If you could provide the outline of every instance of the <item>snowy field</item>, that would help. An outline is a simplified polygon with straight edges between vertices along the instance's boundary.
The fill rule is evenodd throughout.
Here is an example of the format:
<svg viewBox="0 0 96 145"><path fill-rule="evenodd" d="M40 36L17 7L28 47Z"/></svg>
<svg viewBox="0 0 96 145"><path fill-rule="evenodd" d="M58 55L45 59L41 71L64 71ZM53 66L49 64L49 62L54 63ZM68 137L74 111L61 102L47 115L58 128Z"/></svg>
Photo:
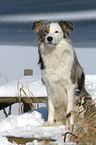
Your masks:
<svg viewBox="0 0 96 145"><path fill-rule="evenodd" d="M60 126L56 126L46 127L43 125L45 120L47 120L47 111L45 107L43 107L43 108L34 111L30 113L26 113L21 115L12 115L5 119L0 121L0 145L5 145L3 144L10 145L11 145L12 144L7 141L7 138L4 136L23 138L33 138L40 139L44 138L48 139L52 139L56 140L55 143L59 145L63 145L64 140L64 136L63 136L67 131L64 125ZM36 77L25 77L19 80L25 87L24 89L26 93L26 88L28 85L29 90L33 93L34 96L47 96L46 90L45 86L41 83L40 78ZM0 96L4 96L6 97L11 96L15 97L17 94L17 87L18 79L17 81L13 81L4 85L0 87ZM96 75L86 75L86 88L88 91L92 96L96 104ZM41 144L36 140L32 143L25 144L28 145L33 145ZM16 143L12 143L13 144L12 145L16 145Z"/></svg>

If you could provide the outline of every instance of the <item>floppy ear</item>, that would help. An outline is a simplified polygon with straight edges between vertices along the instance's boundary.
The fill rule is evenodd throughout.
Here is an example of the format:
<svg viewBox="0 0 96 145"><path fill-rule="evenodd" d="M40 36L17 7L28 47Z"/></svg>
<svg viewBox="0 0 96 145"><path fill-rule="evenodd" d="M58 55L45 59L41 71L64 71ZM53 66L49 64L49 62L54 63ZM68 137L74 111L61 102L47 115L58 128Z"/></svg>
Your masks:
<svg viewBox="0 0 96 145"><path fill-rule="evenodd" d="M37 33L41 30L42 24L45 22L41 21L37 21L35 22L34 22L32 26L32 31L34 28L36 33Z"/></svg>
<svg viewBox="0 0 96 145"><path fill-rule="evenodd" d="M59 24L64 32L65 35L63 36L66 38L68 38L70 33L71 33L72 30L73 32L73 23L69 21L59 21Z"/></svg>

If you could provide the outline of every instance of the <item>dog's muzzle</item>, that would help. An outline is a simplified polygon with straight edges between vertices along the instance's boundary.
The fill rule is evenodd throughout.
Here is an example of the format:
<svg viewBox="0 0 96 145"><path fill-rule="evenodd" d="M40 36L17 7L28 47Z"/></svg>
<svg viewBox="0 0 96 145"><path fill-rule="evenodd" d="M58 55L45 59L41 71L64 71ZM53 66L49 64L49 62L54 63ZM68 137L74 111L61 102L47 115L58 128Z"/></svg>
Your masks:
<svg viewBox="0 0 96 145"><path fill-rule="evenodd" d="M52 42L53 38L54 37L48 36L47 39L48 42Z"/></svg>
<svg viewBox="0 0 96 145"><path fill-rule="evenodd" d="M49 46L53 46L57 44L56 43L54 37L55 36L49 35L45 38L45 44Z"/></svg>

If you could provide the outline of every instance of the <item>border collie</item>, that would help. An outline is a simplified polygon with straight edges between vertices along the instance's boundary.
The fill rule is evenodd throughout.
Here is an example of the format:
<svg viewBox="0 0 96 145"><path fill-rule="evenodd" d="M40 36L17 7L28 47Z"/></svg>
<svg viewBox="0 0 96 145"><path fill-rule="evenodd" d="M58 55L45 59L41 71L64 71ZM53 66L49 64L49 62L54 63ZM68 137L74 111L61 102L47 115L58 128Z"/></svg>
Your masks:
<svg viewBox="0 0 96 145"><path fill-rule="evenodd" d="M69 34L73 31L73 23L68 21L58 21L54 22L42 21L38 21L33 23L32 29L35 29L36 35L37 33L38 42L39 62L41 66L42 74L42 78L46 86L47 91L48 95L48 118L47 125L50 124L50 125L54 124L54 121L60 121L65 124L66 124L66 119L69 119L68 123L72 126L74 122L74 118L75 106L83 106L85 100L85 104L87 99L91 99L92 98L88 97L89 95L85 89L85 76L83 70L78 61L77 58L75 51L72 46L69 38ZM83 99L83 104L82 101L82 97Z"/></svg>

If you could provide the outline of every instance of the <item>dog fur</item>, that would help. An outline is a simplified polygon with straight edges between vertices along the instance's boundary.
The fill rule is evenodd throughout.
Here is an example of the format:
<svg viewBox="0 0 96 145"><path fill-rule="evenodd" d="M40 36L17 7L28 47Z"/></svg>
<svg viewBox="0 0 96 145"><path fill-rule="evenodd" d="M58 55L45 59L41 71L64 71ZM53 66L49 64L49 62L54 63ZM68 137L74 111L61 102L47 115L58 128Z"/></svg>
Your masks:
<svg viewBox="0 0 96 145"><path fill-rule="evenodd" d="M54 124L54 120L64 122L62 123L66 124L66 119L69 118L69 124L73 126L74 120L74 115L75 107L78 106L83 106L84 101L87 100L91 100L90 96L89 95L85 89L85 76L83 70L78 61L77 58L75 51L73 48L69 39L69 34L70 36L71 31L73 31L73 24L72 22L64 21L51 22L45 21L38 21L33 23L32 29L35 29L35 31L37 35L38 42L39 62L41 66L42 74L42 78L46 86L47 91L48 95L48 123L50 124ZM82 102L82 97L83 99L83 104Z"/></svg>

